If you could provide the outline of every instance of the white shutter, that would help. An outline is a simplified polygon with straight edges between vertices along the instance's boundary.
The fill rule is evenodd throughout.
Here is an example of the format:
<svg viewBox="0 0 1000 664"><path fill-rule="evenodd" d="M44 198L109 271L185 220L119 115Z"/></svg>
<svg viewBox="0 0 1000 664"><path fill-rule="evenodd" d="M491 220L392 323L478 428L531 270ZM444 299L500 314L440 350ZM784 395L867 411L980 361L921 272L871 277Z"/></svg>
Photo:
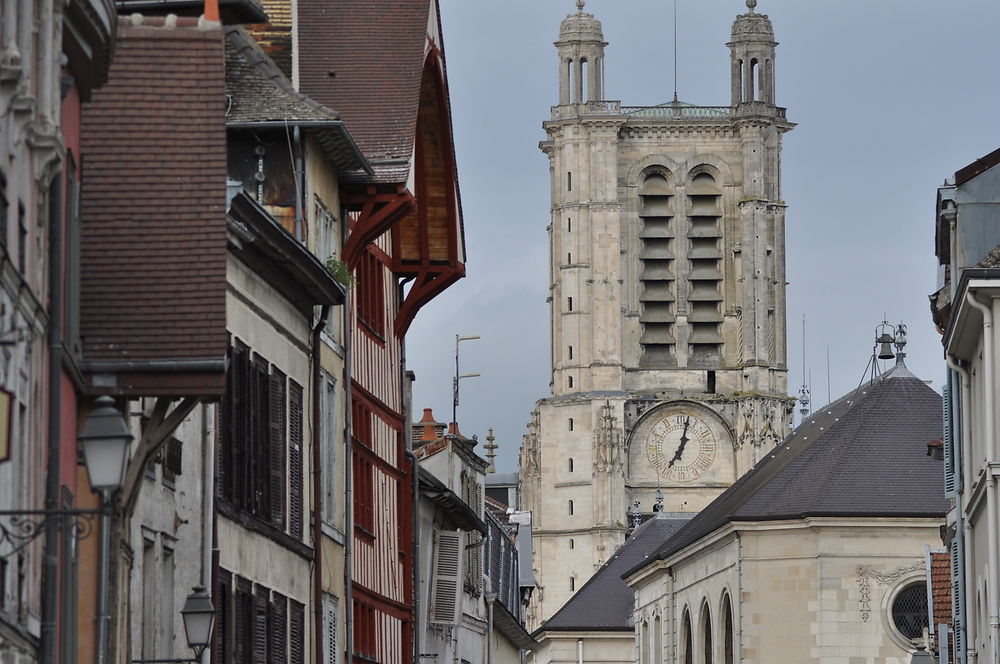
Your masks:
<svg viewBox="0 0 1000 664"><path fill-rule="evenodd" d="M943 438L944 458L944 475L945 497L950 498L955 497L957 489L956 473L956 464L954 426L953 419L954 413L950 380L945 387L943 397L944 411L943 415L944 425Z"/></svg>
<svg viewBox="0 0 1000 664"><path fill-rule="evenodd" d="M430 624L457 625L460 594L462 587L463 538L461 532L439 531L435 534L435 541L433 567L433 598L431 603Z"/></svg>
<svg viewBox="0 0 1000 664"><path fill-rule="evenodd" d="M338 664L340 661L338 647L338 599L332 595L325 593L323 595L324 647L323 660L324 664Z"/></svg>

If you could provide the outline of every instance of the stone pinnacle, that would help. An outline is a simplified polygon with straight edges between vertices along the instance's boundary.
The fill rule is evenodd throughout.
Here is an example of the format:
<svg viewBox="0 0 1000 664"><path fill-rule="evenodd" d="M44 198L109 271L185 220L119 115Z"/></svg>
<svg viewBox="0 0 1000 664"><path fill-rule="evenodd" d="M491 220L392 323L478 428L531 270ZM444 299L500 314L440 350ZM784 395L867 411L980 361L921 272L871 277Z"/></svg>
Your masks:
<svg viewBox="0 0 1000 664"><path fill-rule="evenodd" d="M578 11L583 12L585 4L585 0L577 0L576 5L577 5Z"/></svg>
<svg viewBox="0 0 1000 664"><path fill-rule="evenodd" d="M752 13L757 4L757 0L746 0L746 5Z"/></svg>

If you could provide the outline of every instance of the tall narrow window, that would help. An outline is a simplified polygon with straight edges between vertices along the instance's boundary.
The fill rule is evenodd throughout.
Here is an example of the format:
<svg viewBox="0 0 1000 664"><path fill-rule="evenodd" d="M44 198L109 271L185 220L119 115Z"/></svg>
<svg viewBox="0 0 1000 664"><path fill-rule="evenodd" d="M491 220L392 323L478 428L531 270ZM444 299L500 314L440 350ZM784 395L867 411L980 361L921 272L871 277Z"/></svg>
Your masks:
<svg viewBox="0 0 1000 664"><path fill-rule="evenodd" d="M573 376L569 376L568 379L568 386L569 388L573 388L574 386Z"/></svg>
<svg viewBox="0 0 1000 664"><path fill-rule="evenodd" d="M26 269L27 249L27 232L26 211L23 203L19 203L18 208L18 268L21 273L24 273Z"/></svg>
<svg viewBox="0 0 1000 664"><path fill-rule="evenodd" d="M693 642L692 631L689 612L685 611L682 624L682 632L681 639L683 662L685 664L694 664L693 651Z"/></svg>
<svg viewBox="0 0 1000 664"><path fill-rule="evenodd" d="M734 643L733 622L732 607L728 593L724 596L723 607L723 617L724 624L723 637L723 651L724 659L723 664L734 664Z"/></svg>
<svg viewBox="0 0 1000 664"><path fill-rule="evenodd" d="M574 549L575 547L575 543L574 539L570 538L568 544L570 549Z"/></svg>
<svg viewBox="0 0 1000 664"><path fill-rule="evenodd" d="M688 340L689 368L715 369L721 361L722 338L721 334L722 268L721 238L722 214L721 190L713 176L706 172L699 172L692 178L687 188L689 203L689 214L688 257L690 270L688 274L688 322L690 327Z"/></svg>
<svg viewBox="0 0 1000 664"><path fill-rule="evenodd" d="M572 174L571 172L567 172L567 191L572 191Z"/></svg>
<svg viewBox="0 0 1000 664"><path fill-rule="evenodd" d="M661 618L658 614L653 621L652 648L652 658L654 662L660 662L662 654L662 622Z"/></svg>
<svg viewBox="0 0 1000 664"><path fill-rule="evenodd" d="M569 588L571 591L575 591L575 578L571 576L569 579Z"/></svg>
<svg viewBox="0 0 1000 664"><path fill-rule="evenodd" d="M566 62L567 74L566 73L567 88L566 103L575 103L574 94L574 63L572 59L568 59Z"/></svg>
<svg viewBox="0 0 1000 664"><path fill-rule="evenodd" d="M161 657L168 657L172 655L173 645L175 612L174 608L175 560L174 551L170 548L164 546L162 550L162 585L159 592L161 616L160 616L159 645L156 649Z"/></svg>
<svg viewBox="0 0 1000 664"><path fill-rule="evenodd" d="M758 67L759 64L757 59L752 59L750 62L750 69L747 84L748 82L749 88L748 101L757 100L758 90L757 85Z"/></svg>
<svg viewBox="0 0 1000 664"><path fill-rule="evenodd" d="M570 346L568 348L568 359L572 360L573 358L573 348L574 347Z"/></svg>
<svg viewBox="0 0 1000 664"><path fill-rule="evenodd" d="M651 664L649 642L649 625L648 621L643 621L641 625L639 649L640 649L640 660L641 664Z"/></svg>
<svg viewBox="0 0 1000 664"><path fill-rule="evenodd" d="M574 472L574 463L573 458L569 458L568 461L568 470L570 473Z"/></svg>
<svg viewBox="0 0 1000 664"><path fill-rule="evenodd" d="M572 312L573 310L573 298L568 296L567 301L567 311Z"/></svg>
<svg viewBox="0 0 1000 664"><path fill-rule="evenodd" d="M572 219L568 217L567 222L567 232L572 232Z"/></svg>
<svg viewBox="0 0 1000 664"><path fill-rule="evenodd" d="M703 617L702 628L702 634L703 660L704 664L713 664L713 644L711 618L708 606L704 605L702 608Z"/></svg>
<svg viewBox="0 0 1000 664"><path fill-rule="evenodd" d="M574 428L574 422L573 418L568 418L568 430L573 432Z"/></svg>
<svg viewBox="0 0 1000 664"><path fill-rule="evenodd" d="M670 367L675 361L675 296L676 264L674 252L675 235L674 226L674 191L666 176L660 173L653 173L646 177L640 187L640 285L640 307L641 341L643 352L641 363L646 367Z"/></svg>
<svg viewBox="0 0 1000 664"><path fill-rule="evenodd" d="M568 504L568 514L573 516L574 512L574 501L569 499Z"/></svg>
<svg viewBox="0 0 1000 664"><path fill-rule="evenodd" d="M581 96L580 100L582 104L590 101L590 64L586 58L580 60L581 68L579 85L581 89Z"/></svg>
<svg viewBox="0 0 1000 664"><path fill-rule="evenodd" d="M333 525L336 520L337 497L339 482L337 476L337 461L340 444L340 428L337 409L336 383L333 377L322 371L321 384L321 418L320 422L321 458L323 459L322 476L323 497L322 520Z"/></svg>

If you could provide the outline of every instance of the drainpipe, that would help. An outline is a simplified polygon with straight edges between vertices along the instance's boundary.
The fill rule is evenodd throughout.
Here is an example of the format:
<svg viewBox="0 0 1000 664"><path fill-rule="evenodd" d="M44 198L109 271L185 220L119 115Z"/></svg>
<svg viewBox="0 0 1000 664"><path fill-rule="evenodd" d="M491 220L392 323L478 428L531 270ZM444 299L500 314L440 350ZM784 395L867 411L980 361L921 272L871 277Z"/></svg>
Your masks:
<svg viewBox="0 0 1000 664"><path fill-rule="evenodd" d="M321 445L319 433L321 429L320 397L322 388L320 367L321 357L321 334L326 325L330 305L322 305L319 319L312 330L312 397L311 402L312 434L313 541L314 561L313 575L314 581L314 635L315 661L324 661L323 652L324 633L322 572L323 568L322 503Z"/></svg>
<svg viewBox="0 0 1000 664"><path fill-rule="evenodd" d="M402 377L404 454L410 462L411 472L411 547L412 583L413 595L412 599L413 615L412 661L416 664L420 662L421 647L420 614L420 585L419 496L419 468L417 458L413 451L412 436L412 384L416 379L412 371L405 371L406 363L406 354L405 339L400 339L400 359L404 372ZM403 301L402 285L399 289L399 300Z"/></svg>
<svg viewBox="0 0 1000 664"><path fill-rule="evenodd" d="M305 191L305 184L304 161L300 128L297 124L293 129L293 140L295 152L295 160L294 175L296 183L296 187L294 233L295 237L301 242L305 242L303 229L304 223ZM326 257L320 257L320 261L325 261Z"/></svg>
<svg viewBox="0 0 1000 664"><path fill-rule="evenodd" d="M62 266L63 245L61 175L49 185L58 189L50 195L48 272L50 307L48 360L49 364L48 389L48 427L47 456L44 509L59 509L60 469L60 447L61 393L63 281ZM57 529L50 525L46 530L44 538L42 583L42 617L40 635L40 664L56 664L57 624L59 535Z"/></svg>
<svg viewBox="0 0 1000 664"><path fill-rule="evenodd" d="M111 515L113 508L111 501L111 493L105 489L101 494L100 537L98 595L97 618L98 623L97 664L108 664L110 615L109 611L110 581Z"/></svg>
<svg viewBox="0 0 1000 664"><path fill-rule="evenodd" d="M996 479L991 466L995 456L995 427L994 384L995 378L993 365L994 359L993 318L991 306L983 304L972 291L966 294L968 303L983 314L984 412L986 423L986 455L988 478L987 493L988 551L988 612L990 623L990 661L996 664L998 651L998 638L1000 638L1000 617L997 613L997 515Z"/></svg>
<svg viewBox="0 0 1000 664"><path fill-rule="evenodd" d="M353 369L352 339L353 335L353 289L349 292L344 308L344 319L345 377L344 376L346 401L345 412L345 461L344 465L345 557L344 579L345 591L345 627L346 661L353 662L353 587L352 576L353 554L353 507L352 484L353 456L353 425L352 421Z"/></svg>
<svg viewBox="0 0 1000 664"><path fill-rule="evenodd" d="M202 538L201 585L208 589L212 589L213 520L214 478L214 441L212 437L213 431L209 425L211 408L208 403L203 402L201 409L202 426L201 431L203 455L202 502ZM200 664L209 664L211 656L211 647L203 651ZM216 606L221 599L215 598Z"/></svg>

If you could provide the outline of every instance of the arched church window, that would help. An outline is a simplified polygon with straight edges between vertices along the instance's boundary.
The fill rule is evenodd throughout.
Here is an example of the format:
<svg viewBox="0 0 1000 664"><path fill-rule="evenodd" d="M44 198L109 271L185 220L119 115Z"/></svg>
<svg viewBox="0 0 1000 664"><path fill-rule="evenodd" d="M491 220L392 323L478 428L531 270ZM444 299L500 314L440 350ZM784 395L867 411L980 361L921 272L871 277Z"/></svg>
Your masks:
<svg viewBox="0 0 1000 664"><path fill-rule="evenodd" d="M573 458L569 458L568 461L568 470L570 473L574 472L574 462Z"/></svg>
<svg viewBox="0 0 1000 664"><path fill-rule="evenodd" d="M739 93L738 101L745 101L744 84L744 70L745 64L743 60L738 60L737 66L738 70L738 80L737 82Z"/></svg>
<svg viewBox="0 0 1000 664"><path fill-rule="evenodd" d="M748 93L748 101L757 100L758 90L756 84L759 73L758 70L759 64L758 60L755 58L750 60L750 69L748 79L749 88Z"/></svg>
<svg viewBox="0 0 1000 664"><path fill-rule="evenodd" d="M575 540L572 538L570 538L568 544L570 549L574 549L575 547Z"/></svg>
<svg viewBox="0 0 1000 664"><path fill-rule="evenodd" d="M567 191L572 191L572 172L567 171Z"/></svg>
<svg viewBox="0 0 1000 664"><path fill-rule="evenodd" d="M723 601L722 615L723 623L723 664L734 664L734 641L733 624L732 605L728 593L725 593Z"/></svg>
<svg viewBox="0 0 1000 664"><path fill-rule="evenodd" d="M573 95L574 93L574 77L573 75L574 63L572 59L566 59L566 65L567 71L566 75L567 87L567 103L574 103Z"/></svg>
<svg viewBox="0 0 1000 664"><path fill-rule="evenodd" d="M568 418L568 430L573 432L574 428L574 422L573 418Z"/></svg>
<svg viewBox="0 0 1000 664"><path fill-rule="evenodd" d="M683 664L694 664L693 653L693 642L691 625L689 612L685 609L682 625L681 643L682 651L682 658Z"/></svg>
<svg viewBox="0 0 1000 664"><path fill-rule="evenodd" d="M639 188L640 204L640 291L639 295L642 354L643 366L652 368L672 366L674 362L675 336L675 296L676 264L674 251L675 235L674 225L675 205L673 188L666 175L658 171L646 176Z"/></svg>
<svg viewBox="0 0 1000 664"><path fill-rule="evenodd" d="M713 645L711 617L708 605L706 603L702 609L703 616L702 621L702 642L703 658L704 664L713 664Z"/></svg>
<svg viewBox="0 0 1000 664"><path fill-rule="evenodd" d="M589 83L590 81L589 72L590 66L588 61L586 58L582 58L580 62L580 81L581 93L580 100L582 104L590 101L590 87Z"/></svg>
<svg viewBox="0 0 1000 664"><path fill-rule="evenodd" d="M568 514L573 516L574 512L574 501L569 499L568 504Z"/></svg>
<svg viewBox="0 0 1000 664"><path fill-rule="evenodd" d="M640 640L639 646L640 650L642 664L651 664L648 639L649 631L649 622L644 620L641 625Z"/></svg>
<svg viewBox="0 0 1000 664"><path fill-rule="evenodd" d="M571 576L569 579L569 588L571 591L575 591L575 578Z"/></svg>
<svg viewBox="0 0 1000 664"><path fill-rule="evenodd" d="M652 657L653 661L658 663L662 661L662 619L658 614L653 621L652 648Z"/></svg>

